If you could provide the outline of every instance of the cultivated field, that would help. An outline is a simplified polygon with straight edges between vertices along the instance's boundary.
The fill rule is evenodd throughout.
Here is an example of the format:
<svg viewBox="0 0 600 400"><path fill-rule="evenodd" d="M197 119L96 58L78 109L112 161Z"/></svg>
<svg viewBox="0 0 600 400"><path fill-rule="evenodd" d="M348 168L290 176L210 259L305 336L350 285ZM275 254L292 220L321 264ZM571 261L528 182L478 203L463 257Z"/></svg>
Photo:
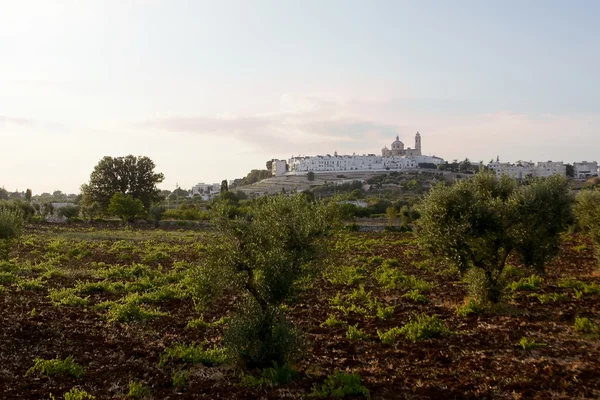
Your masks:
<svg viewBox="0 0 600 400"><path fill-rule="evenodd" d="M510 260L506 273L508 288L502 306L484 312L464 304L468 289L456 272L434 264L421 255L411 234L373 233L345 233L331 242L333 254L324 273L298 283L294 301L285 306L291 319L306 335L305 355L293 368L296 373L290 383L276 385L256 371L253 378L227 360L221 337L232 312L232 297L205 310L198 310L192 297L199 277L192 267L201 262L209 233L191 230L114 229L101 227L29 225L9 263L0 263L0 399L49 399L51 393L58 399L75 386L100 399L145 398L163 399L198 398L252 399L307 398L324 394L323 385L329 375L339 372L359 374L372 399L509 398L598 398L600 394L600 343L597 330L600 286L590 243L578 234L564 235L561 255L547 267L547 275L539 277ZM73 358L57 367L41 360Z"/></svg>

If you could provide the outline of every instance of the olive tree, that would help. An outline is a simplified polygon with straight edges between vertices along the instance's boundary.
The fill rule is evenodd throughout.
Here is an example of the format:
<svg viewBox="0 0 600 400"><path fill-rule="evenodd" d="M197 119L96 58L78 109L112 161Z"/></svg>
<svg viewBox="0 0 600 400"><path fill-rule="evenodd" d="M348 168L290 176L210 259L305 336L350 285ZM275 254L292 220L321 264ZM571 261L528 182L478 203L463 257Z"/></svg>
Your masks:
<svg viewBox="0 0 600 400"><path fill-rule="evenodd" d="M483 290L480 301L496 303L500 300L503 288L501 275L510 254L516 254L524 264L543 271L545 264L558 252L560 234L570 220L572 200L566 179L558 176L542 179L534 179L527 185L520 185L516 180L503 176L497 180L493 174L483 172L470 179L459 181L449 187L442 183L434 186L418 207L421 217L417 222L419 242L426 251L445 260L463 272L473 269L483 275Z"/></svg>
<svg viewBox="0 0 600 400"><path fill-rule="evenodd" d="M20 236L22 232L24 222L22 213L18 208L2 207L0 205L0 260L8 260L12 246L12 241Z"/></svg>
<svg viewBox="0 0 600 400"><path fill-rule="evenodd" d="M230 205L219 203L214 208L217 216L215 220L218 236L208 248L208 262L196 270L196 279L198 286L197 299L212 300L226 289L237 292L236 313L225 335L226 345L243 364L250 368L270 366L274 362L283 365L294 358L299 348L300 339L298 333L287 319L281 307L293 290L294 282L308 274L323 261L327 248L326 237L339 220L337 216L337 207L333 202L328 205L309 201L304 195L279 196L259 198L252 204L245 215L230 212Z"/></svg>
<svg viewBox="0 0 600 400"><path fill-rule="evenodd" d="M578 223L584 230L590 234L594 243L596 256L600 262L600 189L594 189L590 190L583 190L579 192L575 199L574 212Z"/></svg>

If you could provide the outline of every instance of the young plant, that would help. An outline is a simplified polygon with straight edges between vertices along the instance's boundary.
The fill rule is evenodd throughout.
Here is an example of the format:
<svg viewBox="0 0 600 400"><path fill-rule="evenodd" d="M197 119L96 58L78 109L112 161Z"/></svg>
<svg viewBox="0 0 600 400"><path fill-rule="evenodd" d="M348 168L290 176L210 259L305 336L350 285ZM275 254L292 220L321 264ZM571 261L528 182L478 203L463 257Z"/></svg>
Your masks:
<svg viewBox="0 0 600 400"><path fill-rule="evenodd" d="M324 383L322 384L320 389L315 387L309 397L328 398L340 399L348 396L361 396L367 399L370 399L370 392L366 387L362 385L360 375L356 374L350 374L343 372L338 372L328 376Z"/></svg>
<svg viewBox="0 0 600 400"><path fill-rule="evenodd" d="M215 345L211 348L205 348L205 344L198 344L193 343L189 345L178 343L171 347L166 348L164 352L160 357L159 366L163 366L170 361L177 360L193 364L201 364L211 366L223 364L227 359L227 355L226 350Z"/></svg>
<svg viewBox="0 0 600 400"><path fill-rule="evenodd" d="M73 356L69 356L63 360L58 358L49 360L38 358L34 359L34 364L26 373L26 375L31 375L37 373L48 376L54 376L69 375L78 378L84 375L84 368L73 360Z"/></svg>
<svg viewBox="0 0 600 400"><path fill-rule="evenodd" d="M508 286L512 291L534 291L539 290L540 286L542 282L542 278L536 275L532 275L526 278L521 278L519 281L513 282Z"/></svg>
<svg viewBox="0 0 600 400"><path fill-rule="evenodd" d="M485 307L481 303L476 300L469 298L465 302L462 306L457 307L455 311L456 315L460 317L464 317L473 314L477 315L482 313Z"/></svg>
<svg viewBox="0 0 600 400"><path fill-rule="evenodd" d="M519 343L524 350L532 350L538 347L547 346L547 344L543 343L538 343L534 341L536 340L530 340L525 337L522 337Z"/></svg>
<svg viewBox="0 0 600 400"><path fill-rule="evenodd" d="M425 314L421 314L410 318L410 322L403 326L400 331L406 338L414 342L437 337L448 331L443 322L436 316L430 316Z"/></svg>
<svg viewBox="0 0 600 400"><path fill-rule="evenodd" d="M347 322L342 320L337 319L334 315L329 315L327 319L322 323L319 325L322 327L326 327L324 326L331 327L342 327L347 326Z"/></svg>
<svg viewBox="0 0 600 400"><path fill-rule="evenodd" d="M346 334L346 338L353 341L357 341L370 338L369 337L369 335L365 333L362 329L358 328L358 322L357 324L349 326L347 331Z"/></svg>
<svg viewBox="0 0 600 400"><path fill-rule="evenodd" d="M382 343L390 345L396 343L398 337L403 333L401 328L397 327L392 328L386 332L381 331L377 330L377 332L378 336Z"/></svg>
<svg viewBox="0 0 600 400"><path fill-rule="evenodd" d="M143 382L139 381L130 381L129 386L128 397L135 400L140 400L149 397L151 392L149 388L145 386Z"/></svg>
<svg viewBox="0 0 600 400"><path fill-rule="evenodd" d="M576 317L574 324L574 330L579 333L586 334L597 334L599 331L599 326L587 317Z"/></svg>

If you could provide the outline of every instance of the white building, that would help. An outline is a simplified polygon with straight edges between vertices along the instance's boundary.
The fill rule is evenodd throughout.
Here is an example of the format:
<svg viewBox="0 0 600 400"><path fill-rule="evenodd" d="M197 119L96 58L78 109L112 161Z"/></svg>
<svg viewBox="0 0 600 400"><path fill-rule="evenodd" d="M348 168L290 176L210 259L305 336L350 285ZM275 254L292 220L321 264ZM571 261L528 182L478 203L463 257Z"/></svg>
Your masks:
<svg viewBox="0 0 600 400"><path fill-rule="evenodd" d="M280 176L284 175L287 171L287 164L285 160L273 160L272 163L272 171L273 176Z"/></svg>
<svg viewBox="0 0 600 400"><path fill-rule="evenodd" d="M574 170L574 179L586 179L598 175L598 163L594 161L595 162L591 162L584 161L580 162L576 162L573 164Z"/></svg>
<svg viewBox="0 0 600 400"><path fill-rule="evenodd" d="M433 164L438 165L444 163L443 159L438 157L421 155L421 137L418 132L415 139L416 149L404 149L403 143L399 141L398 136L392 146L392 150L383 149L381 157L374 154L362 155L338 155L336 151L333 156L329 154L325 155L291 157L288 162L289 173L293 174L306 173L310 171L316 173L339 172L359 172L392 171L413 169L418 168L421 163Z"/></svg>
<svg viewBox="0 0 600 400"><path fill-rule="evenodd" d="M221 185L217 183L209 184L202 183L198 183L198 184L192 187L192 191L191 196L198 194L199 195L208 195L221 192L220 191L220 189Z"/></svg>
<svg viewBox="0 0 600 400"><path fill-rule="evenodd" d="M488 167L494 171L499 178L502 175L506 175L512 178L523 179L529 177L548 177L554 175L566 176L566 165L564 165L562 161L558 162L554 162L550 161L546 162L538 162L536 166L533 162L526 162L520 161L515 164L507 163L502 163L498 161L488 164Z"/></svg>

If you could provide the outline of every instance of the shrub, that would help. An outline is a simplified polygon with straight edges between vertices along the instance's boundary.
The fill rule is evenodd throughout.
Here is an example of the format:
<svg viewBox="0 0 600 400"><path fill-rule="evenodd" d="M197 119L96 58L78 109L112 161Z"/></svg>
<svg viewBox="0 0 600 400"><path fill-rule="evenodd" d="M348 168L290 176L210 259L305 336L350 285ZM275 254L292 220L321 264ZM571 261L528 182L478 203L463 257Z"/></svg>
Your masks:
<svg viewBox="0 0 600 400"><path fill-rule="evenodd" d="M460 317L464 317L473 314L480 314L484 311L484 306L479 302L473 299L468 298L462 306L457 307L455 311L456 315Z"/></svg>
<svg viewBox="0 0 600 400"><path fill-rule="evenodd" d="M516 282L512 282L508 287L513 291L525 290L526 291L534 291L539 290L540 286L542 282L542 278L536 275L532 275L526 278L522 278Z"/></svg>
<svg viewBox="0 0 600 400"><path fill-rule="evenodd" d="M84 375L84 368L80 365L73 361L73 357L69 356L63 360L58 358L49 360L38 358L34 359L34 366L27 371L26 375L29 375L37 373L48 376L54 376L69 375L78 378Z"/></svg>
<svg viewBox="0 0 600 400"><path fill-rule="evenodd" d="M123 300L123 303L110 302L107 304L108 311L106 317L109 322L121 322L125 323L132 322L140 322L149 319L169 315L166 313L158 310L145 308L138 303L139 296L129 296Z"/></svg>
<svg viewBox="0 0 600 400"><path fill-rule="evenodd" d="M549 293L547 294L531 294L530 297L534 297L538 299L541 304L546 304L544 303L563 301L569 300L569 297L565 295L558 293Z"/></svg>
<svg viewBox="0 0 600 400"><path fill-rule="evenodd" d="M354 285L360 282L366 278L365 270L363 267L355 266L340 266L342 267L333 266L323 275L329 282L333 284Z"/></svg>
<svg viewBox="0 0 600 400"><path fill-rule="evenodd" d="M384 332L377 330L377 332L378 336L382 343L390 345L395 343L397 341L397 337L401 335L402 333L402 329L398 327L394 327L387 331L388 332Z"/></svg>
<svg viewBox="0 0 600 400"><path fill-rule="evenodd" d="M128 397L136 400L143 399L151 395L150 389L144 385L144 383L140 381L130 381L129 386Z"/></svg>
<svg viewBox="0 0 600 400"><path fill-rule="evenodd" d="M76 387L73 387L73 388L64 394L64 400L80 400L95 399L96 397L88 393L87 392ZM56 399L51 393L50 395L50 399L52 400L56 400Z"/></svg>
<svg viewBox="0 0 600 400"><path fill-rule="evenodd" d="M426 303L429 301L427 297L421 293L418 289L414 289L401 296L408 298L413 301L417 303Z"/></svg>
<svg viewBox="0 0 600 400"><path fill-rule="evenodd" d="M408 339L414 342L431 338L437 337L446 332L447 330L443 322L436 316L429 316L425 314L421 314L410 318L410 322L403 326L400 332Z"/></svg>
<svg viewBox="0 0 600 400"><path fill-rule="evenodd" d="M382 319L386 319L392 316L394 312L395 308L394 306L386 306L378 305L377 308L377 316Z"/></svg>
<svg viewBox="0 0 600 400"><path fill-rule="evenodd" d="M179 360L187 363L196 364L200 363L204 365L210 366L223 364L227 359L226 351L222 348L220 348L215 345L211 348L205 348L205 343L198 345L194 343L187 345L179 343L165 349L164 353L160 357L159 366L163 366L168 362L172 360Z"/></svg>
<svg viewBox="0 0 600 400"><path fill-rule="evenodd" d="M599 327L593 321L586 317L576 317L574 324L574 331L585 334L597 334L599 331Z"/></svg>
<svg viewBox="0 0 600 400"><path fill-rule="evenodd" d="M346 338L353 341L358 340L368 339L369 335L365 333L362 329L358 328L358 324L354 324L356 325L350 325L346 333Z"/></svg>
<svg viewBox="0 0 600 400"><path fill-rule="evenodd" d="M63 289L50 289L48 293L48 297L54 306L59 306L63 305L66 306L86 306L88 303L88 297L84 298L77 295L76 289L72 288L65 288Z"/></svg>
<svg viewBox="0 0 600 400"><path fill-rule="evenodd" d="M285 384L291 381L298 374L288 365L279 366L275 362L272 367L262 369L260 376L258 377L248 374L242 375L241 385L248 387L260 387L266 385L270 385L268 386Z"/></svg>
<svg viewBox="0 0 600 400"><path fill-rule="evenodd" d="M548 344L542 343L536 343L535 340L530 340L525 337L522 337L519 343L524 350L532 350L538 347L545 346Z"/></svg>
<svg viewBox="0 0 600 400"><path fill-rule="evenodd" d="M342 372L339 372L328 376L324 383L322 384L320 389L315 387L309 397L328 398L340 399L349 396L363 396L368 399L370 399L370 393L368 389L362 385L360 376L357 374L350 374Z"/></svg>
<svg viewBox="0 0 600 400"><path fill-rule="evenodd" d="M190 371L187 371L181 370L179 371L175 371L173 375L172 381L174 387L182 388L185 387L189 379L190 375Z"/></svg>
<svg viewBox="0 0 600 400"><path fill-rule="evenodd" d="M319 325L322 327L326 327L324 326L331 327L342 327L347 325L347 322L342 320L337 319L334 315L329 315L327 319L322 323Z"/></svg>

